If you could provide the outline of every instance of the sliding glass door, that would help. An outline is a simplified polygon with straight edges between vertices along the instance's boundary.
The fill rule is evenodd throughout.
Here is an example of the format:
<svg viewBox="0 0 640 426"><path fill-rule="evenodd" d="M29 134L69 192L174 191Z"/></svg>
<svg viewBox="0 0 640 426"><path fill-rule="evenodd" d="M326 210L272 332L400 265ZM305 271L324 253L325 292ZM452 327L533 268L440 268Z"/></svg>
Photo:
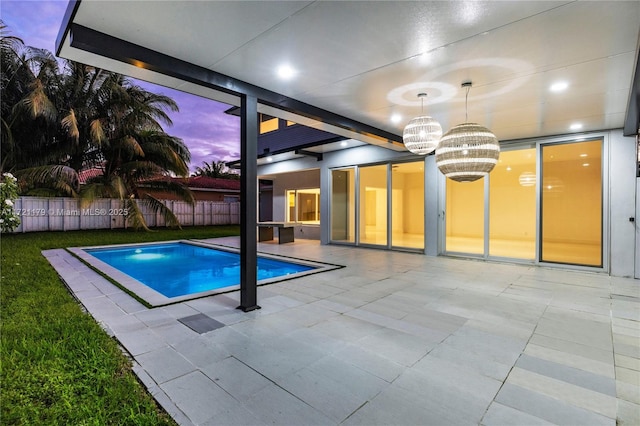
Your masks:
<svg viewBox="0 0 640 426"><path fill-rule="evenodd" d="M424 201L424 161L416 162L392 164L392 177L391 210L391 243L392 247L415 249L424 249L425 238L424 233L425 210Z"/></svg>
<svg viewBox="0 0 640 426"><path fill-rule="evenodd" d="M446 251L481 255L484 254L485 216L485 201L484 190L485 178L470 182L456 182L447 178L446 185L446 229L445 236Z"/></svg>
<svg viewBox="0 0 640 426"><path fill-rule="evenodd" d="M536 148L531 148L512 151L505 151L500 154L500 160L490 175L489 182L489 256L534 260L536 256Z"/></svg>
<svg viewBox="0 0 640 426"><path fill-rule="evenodd" d="M332 170L331 175L331 240L337 242L342 242L355 243L355 230L356 204L355 195L356 175L355 168L346 168L342 169Z"/></svg>
<svg viewBox="0 0 640 426"><path fill-rule="evenodd" d="M542 146L541 158L542 162L542 200L541 246L540 261L553 262L592 266L602 266L602 214L603 210L602 153L602 140L594 140L577 143L546 145Z"/></svg>
<svg viewBox="0 0 640 426"><path fill-rule="evenodd" d="M359 226L359 243L363 244L378 245L387 245L388 214L387 209L387 173L388 165L376 165L376 166L359 167L359 216L358 220Z"/></svg>
<svg viewBox="0 0 640 426"><path fill-rule="evenodd" d="M531 146L501 152L499 162L488 177L469 183L460 183L447 179L445 195L445 252L465 254L487 258L508 258L536 262L546 262L595 267L603 267L603 203L604 195L603 168L603 140L599 138L587 141L538 144L538 149Z"/></svg>
<svg viewBox="0 0 640 426"><path fill-rule="evenodd" d="M336 242L414 250L424 250L425 207L424 202L424 160L419 161L365 166L357 166L331 170L331 241Z"/></svg>

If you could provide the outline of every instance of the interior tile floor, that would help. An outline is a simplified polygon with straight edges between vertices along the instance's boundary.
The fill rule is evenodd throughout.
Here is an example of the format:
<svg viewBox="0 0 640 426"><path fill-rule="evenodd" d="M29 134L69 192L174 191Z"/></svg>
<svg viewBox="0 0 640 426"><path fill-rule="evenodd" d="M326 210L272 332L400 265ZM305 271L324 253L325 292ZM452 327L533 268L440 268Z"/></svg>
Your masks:
<svg viewBox="0 0 640 426"><path fill-rule="evenodd" d="M599 274L521 265L495 263L339 246L322 246L313 241L297 240L292 244L259 244L259 250L343 265L347 267L258 288L260 309L246 314L238 310L239 292L204 298L149 310L63 250L50 250L43 252L82 305L116 339L131 357L135 371L154 397L182 425L431 425L458 424L513 425L551 424L572 425L640 425L640 281ZM224 325L201 335L178 320L202 314ZM216 239L214 243L238 246L238 238Z"/></svg>

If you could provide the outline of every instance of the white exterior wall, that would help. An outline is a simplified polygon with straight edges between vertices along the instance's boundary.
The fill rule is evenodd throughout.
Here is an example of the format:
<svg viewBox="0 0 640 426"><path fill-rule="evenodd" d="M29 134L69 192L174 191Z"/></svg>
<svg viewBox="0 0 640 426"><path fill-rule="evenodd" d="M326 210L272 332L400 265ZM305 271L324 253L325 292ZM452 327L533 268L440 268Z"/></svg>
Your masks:
<svg viewBox="0 0 640 426"><path fill-rule="evenodd" d="M637 223L640 218L640 178L636 178L636 200L635 231L635 278L640 278L640 225Z"/></svg>
<svg viewBox="0 0 640 426"><path fill-rule="evenodd" d="M612 130L610 134L610 166L609 194L610 204L609 208L610 216L610 272L612 276L634 277L635 254L637 242L636 222L630 222L629 218L637 218L635 197L636 193L636 146L635 137L624 137L621 130Z"/></svg>

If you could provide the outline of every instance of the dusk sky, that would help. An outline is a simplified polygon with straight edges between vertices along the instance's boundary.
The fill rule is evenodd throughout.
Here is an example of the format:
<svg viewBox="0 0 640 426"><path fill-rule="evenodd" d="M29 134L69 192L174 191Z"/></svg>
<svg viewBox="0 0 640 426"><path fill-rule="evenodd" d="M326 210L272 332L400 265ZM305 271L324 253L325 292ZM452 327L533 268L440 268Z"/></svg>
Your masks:
<svg viewBox="0 0 640 426"><path fill-rule="evenodd" d="M168 134L182 138L191 152L191 171L204 162L231 161L239 158L240 144L239 118L223 113L231 106L160 86L136 80L137 84L149 91L166 95L175 100L180 108L179 112L168 112L174 124L164 129ZM55 52L55 42L68 2L64 0L34 1L27 0L17 1L0 1L0 17L7 27L8 34L21 38L27 45Z"/></svg>

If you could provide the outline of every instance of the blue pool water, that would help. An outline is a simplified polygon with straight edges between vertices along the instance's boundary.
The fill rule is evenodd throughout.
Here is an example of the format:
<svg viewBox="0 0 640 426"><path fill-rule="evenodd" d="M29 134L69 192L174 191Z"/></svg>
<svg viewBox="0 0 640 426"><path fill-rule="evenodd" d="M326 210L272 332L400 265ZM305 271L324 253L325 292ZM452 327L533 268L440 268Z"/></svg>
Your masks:
<svg viewBox="0 0 640 426"><path fill-rule="evenodd" d="M184 243L165 243L133 247L87 249L86 252L113 267L130 276L167 297L174 297L188 295L238 285L240 281L240 254ZM262 257L258 257L258 280L262 280L284 276L314 269L314 267Z"/></svg>

